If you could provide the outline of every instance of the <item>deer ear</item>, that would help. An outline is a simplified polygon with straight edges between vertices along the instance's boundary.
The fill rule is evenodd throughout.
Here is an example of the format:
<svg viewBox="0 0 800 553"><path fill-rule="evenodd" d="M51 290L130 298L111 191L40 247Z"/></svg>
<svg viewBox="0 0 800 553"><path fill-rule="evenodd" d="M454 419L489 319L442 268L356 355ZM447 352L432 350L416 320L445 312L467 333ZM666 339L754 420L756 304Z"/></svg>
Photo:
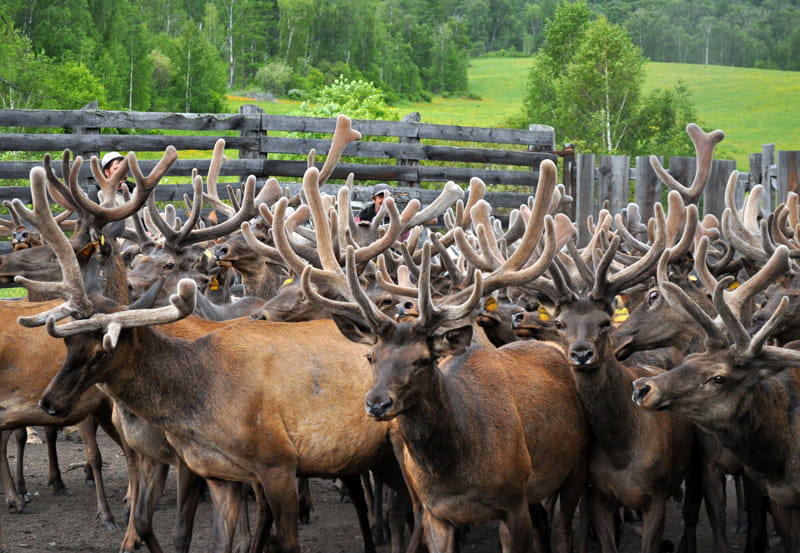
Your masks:
<svg viewBox="0 0 800 553"><path fill-rule="evenodd" d="M433 347L434 353L438 356L455 355L459 355L465 352L471 343L473 331L473 327L470 325L465 326L449 330L433 337Z"/></svg>
<svg viewBox="0 0 800 553"><path fill-rule="evenodd" d="M348 339L353 342L369 345L374 345L376 342L376 336L367 328L362 326L355 321L347 317L334 314L330 314L340 332Z"/></svg>

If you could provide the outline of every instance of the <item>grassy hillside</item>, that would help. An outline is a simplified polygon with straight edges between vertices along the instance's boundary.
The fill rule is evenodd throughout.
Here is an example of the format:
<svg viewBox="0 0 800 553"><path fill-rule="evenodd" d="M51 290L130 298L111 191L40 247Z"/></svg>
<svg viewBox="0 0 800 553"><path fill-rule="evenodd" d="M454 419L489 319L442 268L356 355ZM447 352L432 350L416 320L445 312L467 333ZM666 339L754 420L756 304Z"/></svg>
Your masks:
<svg viewBox="0 0 800 553"><path fill-rule="evenodd" d="M718 158L736 159L739 169L747 170L749 153L760 152L763 144L774 143L777 150L800 150L800 105L796 102L800 95L800 72L790 72L742 68L661 63L648 63L645 89L673 86L679 79L686 83L693 95L700 123L705 130L720 129L726 131L726 138L719 148ZM502 127L506 119L520 111L530 61L525 58L483 58L472 60L469 74L471 91L481 100L435 98L432 103L402 103L394 108L400 116L419 110L423 122L493 127ZM297 105L288 101L263 106L270 113L287 113ZM231 105L242 103L242 99Z"/></svg>

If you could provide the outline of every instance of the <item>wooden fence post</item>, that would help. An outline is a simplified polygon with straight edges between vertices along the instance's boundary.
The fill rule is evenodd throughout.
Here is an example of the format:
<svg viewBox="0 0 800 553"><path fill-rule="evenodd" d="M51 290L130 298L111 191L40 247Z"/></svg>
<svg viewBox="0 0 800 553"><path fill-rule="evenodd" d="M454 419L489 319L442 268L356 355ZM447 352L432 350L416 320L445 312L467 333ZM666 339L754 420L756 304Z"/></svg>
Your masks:
<svg viewBox="0 0 800 553"><path fill-rule="evenodd" d="M87 192L88 196L94 200L98 198L95 180L93 177L88 177L78 176L78 182L83 189ZM78 135L100 135L100 129L96 127L73 127L73 134ZM100 157L99 151L76 151L72 153L74 157L80 156L88 163L92 155ZM96 100L81 108L82 111L99 110L99 102ZM59 162L53 165L60 167ZM63 174L61 178L67 178Z"/></svg>
<svg viewBox="0 0 800 553"><path fill-rule="evenodd" d="M779 202L785 202L789 192L800 193L798 186L800 182L800 151L778 151L776 157L778 188L779 194L778 198Z"/></svg>
<svg viewBox="0 0 800 553"><path fill-rule="evenodd" d="M552 153L555 149L555 132L553 126L541 124L530 124L528 128L531 131L537 131L543 133L549 133L551 139L549 144L540 143L535 145L529 144L527 148L529 152L545 152ZM539 167L530 167L531 171L538 171ZM531 188L531 193L535 193L535 184Z"/></svg>
<svg viewBox="0 0 800 553"><path fill-rule="evenodd" d="M419 112L414 112L404 116L402 119L403 122L409 122L418 123L422 120ZM398 159L396 164L399 166L410 166L415 167L419 166L419 160L407 159ZM397 185L399 187L407 187L418 188L421 186L419 181L412 181L398 180ZM403 136L399 137L399 143L404 144L419 144L420 140L418 136L412 137L407 137Z"/></svg>
<svg viewBox="0 0 800 553"><path fill-rule="evenodd" d="M628 204L630 188L630 156L615 155L613 156L600 156L598 167L598 197L600 205L608 199L609 209L612 214L620 213Z"/></svg>
<svg viewBox="0 0 800 553"><path fill-rule="evenodd" d="M726 184L732 172L736 170L736 162L732 160L714 160L703 195L703 215L712 214L721 220L722 214L725 208L725 204L724 197ZM736 200L740 202L737 207L741 207L742 200Z"/></svg>
<svg viewBox="0 0 800 553"><path fill-rule="evenodd" d="M575 198L575 218L578 228L578 246L581 247L587 245L591 235L587 226L587 218L591 215L595 215L597 211L595 204L595 154L576 154L576 164L577 168Z"/></svg>
<svg viewBox="0 0 800 553"><path fill-rule="evenodd" d="M655 215L654 210L654 204L662 202L663 190L664 185L658 177L649 160L649 156L637 156L635 164L635 192L634 201L639 207L641 220L645 222ZM663 164L663 156L658 156L659 161Z"/></svg>
<svg viewBox="0 0 800 553"><path fill-rule="evenodd" d="M761 165L761 182L771 200L772 209L780 203L780 199L778 190L777 181L773 172L775 161L774 157L775 153L775 144L762 144Z"/></svg>
<svg viewBox="0 0 800 553"><path fill-rule="evenodd" d="M254 148L239 148L239 159L264 159L269 154L265 152L263 157L259 147ZM243 105L239 107L238 112L243 115L251 115L255 114L260 115L264 115L264 110L260 107L256 105ZM254 130L240 130L240 137L266 137L267 133L264 129L262 123L259 123L258 129ZM261 185L267 179L263 178L257 178L257 185ZM247 176L242 176L239 185L243 186Z"/></svg>

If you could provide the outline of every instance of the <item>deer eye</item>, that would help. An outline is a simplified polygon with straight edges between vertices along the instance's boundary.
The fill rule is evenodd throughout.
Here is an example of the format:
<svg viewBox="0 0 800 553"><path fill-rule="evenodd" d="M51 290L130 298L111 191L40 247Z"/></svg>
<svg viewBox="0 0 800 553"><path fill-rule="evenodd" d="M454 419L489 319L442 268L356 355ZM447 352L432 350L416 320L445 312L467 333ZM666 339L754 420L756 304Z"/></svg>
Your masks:
<svg viewBox="0 0 800 553"><path fill-rule="evenodd" d="M94 362L98 362L105 358L107 356L107 352L104 350L99 350L94 353L92 361Z"/></svg>
<svg viewBox="0 0 800 553"><path fill-rule="evenodd" d="M648 301L651 306L654 303L659 299L660 295L659 291L655 290L654 290L649 293L648 297Z"/></svg>
<svg viewBox="0 0 800 553"><path fill-rule="evenodd" d="M168 263L163 267L167 270L171 270L174 269L174 263Z"/></svg>
<svg viewBox="0 0 800 553"><path fill-rule="evenodd" d="M727 378L725 376L721 375L716 375L711 378L707 381L714 384L719 385L725 384L727 382Z"/></svg>
<svg viewBox="0 0 800 553"><path fill-rule="evenodd" d="M365 357L370 364L372 364L374 361L373 355L371 353L367 353L366 355L365 353Z"/></svg>
<svg viewBox="0 0 800 553"><path fill-rule="evenodd" d="M555 320L553 324L556 329L562 330L566 328L564 324L559 320Z"/></svg>

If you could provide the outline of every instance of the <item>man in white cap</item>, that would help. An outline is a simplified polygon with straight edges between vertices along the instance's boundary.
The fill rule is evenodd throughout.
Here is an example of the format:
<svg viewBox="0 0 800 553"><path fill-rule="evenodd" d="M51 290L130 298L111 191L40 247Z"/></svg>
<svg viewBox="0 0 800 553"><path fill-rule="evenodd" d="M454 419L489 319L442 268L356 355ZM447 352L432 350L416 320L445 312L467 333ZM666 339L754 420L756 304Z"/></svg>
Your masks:
<svg viewBox="0 0 800 553"><path fill-rule="evenodd" d="M124 160L124 156L118 152L113 151L107 153L103 156L100 164L103 173L106 178L109 178L116 171L118 167ZM127 180L127 175L126 173L125 178L120 184L120 190L123 183L127 185L129 190L132 192L136 184Z"/></svg>
<svg viewBox="0 0 800 553"><path fill-rule="evenodd" d="M391 189L387 183L380 183L373 186L372 197L372 202L363 208L356 217L356 221L361 224L368 224L372 221L379 211L384 200L391 195Z"/></svg>

